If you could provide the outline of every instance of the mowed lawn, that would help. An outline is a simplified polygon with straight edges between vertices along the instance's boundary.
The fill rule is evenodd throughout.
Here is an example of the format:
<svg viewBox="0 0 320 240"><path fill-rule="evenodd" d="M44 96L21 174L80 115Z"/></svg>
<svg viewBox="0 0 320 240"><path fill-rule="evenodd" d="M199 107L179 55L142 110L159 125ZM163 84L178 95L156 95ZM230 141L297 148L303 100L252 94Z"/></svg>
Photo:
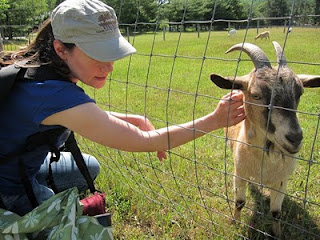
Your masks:
<svg viewBox="0 0 320 240"><path fill-rule="evenodd" d="M102 171L97 181L99 188L107 193L107 204L112 216L115 239L265 239L264 233L271 230L268 196L248 191L247 208L243 209L241 223L235 225L231 224L233 207L233 161L222 130L217 130L203 137L168 152L168 158L161 163L156 157L156 153L127 153L101 146L84 139L79 139L83 151L93 154L101 161ZM270 40L254 40L256 29L238 30L236 35L229 38L226 31L201 32L199 36L196 32L178 33L168 33L164 36L163 32L131 35L130 42L137 48L137 54L114 63L114 71L103 89L95 90L83 86L88 94L95 98L98 104L106 110L145 115L152 121L156 128L165 127L191 121L214 110L220 98L229 91L220 89L211 83L209 76L212 72L224 76L245 75L254 67L246 54L242 53L241 62L237 62L240 51L226 55L224 52L233 45L244 41L256 44L264 50L272 64L276 66L276 55L271 41L276 41L285 46L285 54L290 67L295 73L320 74L319 28L294 28L288 35L283 28L260 29L270 31ZM300 152L297 167L288 184L287 194L283 206L282 239L320 239L320 149L319 136L320 89L305 89L298 110L298 117L304 132L304 144Z"/></svg>

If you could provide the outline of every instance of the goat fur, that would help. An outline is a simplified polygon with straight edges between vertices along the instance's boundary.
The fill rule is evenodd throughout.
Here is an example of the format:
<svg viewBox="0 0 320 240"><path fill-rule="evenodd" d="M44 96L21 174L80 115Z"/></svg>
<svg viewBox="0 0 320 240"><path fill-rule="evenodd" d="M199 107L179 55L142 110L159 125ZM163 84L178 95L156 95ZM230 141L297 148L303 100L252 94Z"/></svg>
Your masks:
<svg viewBox="0 0 320 240"><path fill-rule="evenodd" d="M265 31L263 32L262 32L257 35L256 34L255 40L260 39L264 39L262 38L269 39L270 39L270 31Z"/></svg>
<svg viewBox="0 0 320 240"><path fill-rule="evenodd" d="M236 35L237 31L236 29L232 29L228 31L228 35L229 37L232 36Z"/></svg>
<svg viewBox="0 0 320 240"><path fill-rule="evenodd" d="M241 208L245 205L245 199L247 183L249 182L257 186L263 186L270 191L270 210L274 218L272 229L273 235L278 236L281 234L280 225L281 209L285 194L289 176L293 173L296 163L296 155L302 144L302 131L298 122L295 111L298 105L299 99L303 92L303 87L320 87L320 76L316 75L299 74L295 75L292 71L286 64L284 55L282 55L282 49L278 43L273 42L275 48L278 52L278 56L283 56L277 67L272 67L265 56L264 61L268 62L264 65L255 64L256 68L251 71L248 75L239 77L222 77L216 74L211 74L211 79L218 87L226 89L239 89L243 91L244 95L244 107L246 116L245 120L235 126L229 127L225 129L229 145L233 153L234 163L234 199L235 203L234 218L238 222L240 219ZM241 50L243 44L236 44L225 53L235 50ZM251 47L254 49L263 53L261 49L252 44L245 43L247 47ZM271 98L266 91L271 91L274 89L272 94L274 98ZM258 56L258 59L263 59L255 51L252 56ZM290 105L287 106L288 102L285 98L290 98ZM283 108L291 108L287 110L283 110ZM270 108L270 104L275 106Z"/></svg>

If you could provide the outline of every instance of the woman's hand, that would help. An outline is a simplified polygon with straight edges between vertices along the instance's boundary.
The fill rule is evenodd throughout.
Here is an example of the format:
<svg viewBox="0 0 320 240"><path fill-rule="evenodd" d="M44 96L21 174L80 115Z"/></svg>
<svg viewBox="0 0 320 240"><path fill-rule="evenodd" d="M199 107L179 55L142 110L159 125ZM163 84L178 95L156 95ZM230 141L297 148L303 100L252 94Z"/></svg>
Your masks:
<svg viewBox="0 0 320 240"><path fill-rule="evenodd" d="M243 93L240 91L235 91L235 90L231 92L224 96L223 96L214 112L217 118L217 122L219 123L218 128L219 128L236 125L240 122L245 119L245 114L243 106Z"/></svg>
<svg viewBox="0 0 320 240"><path fill-rule="evenodd" d="M144 117L142 117L142 118L139 122L138 126L141 130L146 131L156 130L155 129L153 125L149 120L148 118ZM164 159L167 159L166 152L164 151L158 151L157 154L158 159L161 161Z"/></svg>

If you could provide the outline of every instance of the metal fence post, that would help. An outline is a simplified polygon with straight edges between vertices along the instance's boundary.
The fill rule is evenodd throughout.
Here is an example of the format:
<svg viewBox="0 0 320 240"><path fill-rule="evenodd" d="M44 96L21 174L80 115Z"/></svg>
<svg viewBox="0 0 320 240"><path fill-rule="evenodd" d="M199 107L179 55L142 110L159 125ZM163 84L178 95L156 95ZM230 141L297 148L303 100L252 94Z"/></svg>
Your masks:
<svg viewBox="0 0 320 240"><path fill-rule="evenodd" d="M1 31L2 33L2 28L0 28L0 57L4 55L4 51L3 53L4 49L3 42Z"/></svg>

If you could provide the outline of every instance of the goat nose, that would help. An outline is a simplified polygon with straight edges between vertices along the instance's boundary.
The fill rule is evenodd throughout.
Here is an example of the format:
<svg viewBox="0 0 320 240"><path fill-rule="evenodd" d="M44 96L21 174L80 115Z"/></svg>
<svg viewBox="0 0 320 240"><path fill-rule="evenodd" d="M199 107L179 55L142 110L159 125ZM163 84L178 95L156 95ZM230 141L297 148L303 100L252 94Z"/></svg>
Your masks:
<svg viewBox="0 0 320 240"><path fill-rule="evenodd" d="M286 138L290 144L291 144L295 147L297 148L300 145L303 138L302 130L297 130L294 132L289 133L291 134L286 135Z"/></svg>

